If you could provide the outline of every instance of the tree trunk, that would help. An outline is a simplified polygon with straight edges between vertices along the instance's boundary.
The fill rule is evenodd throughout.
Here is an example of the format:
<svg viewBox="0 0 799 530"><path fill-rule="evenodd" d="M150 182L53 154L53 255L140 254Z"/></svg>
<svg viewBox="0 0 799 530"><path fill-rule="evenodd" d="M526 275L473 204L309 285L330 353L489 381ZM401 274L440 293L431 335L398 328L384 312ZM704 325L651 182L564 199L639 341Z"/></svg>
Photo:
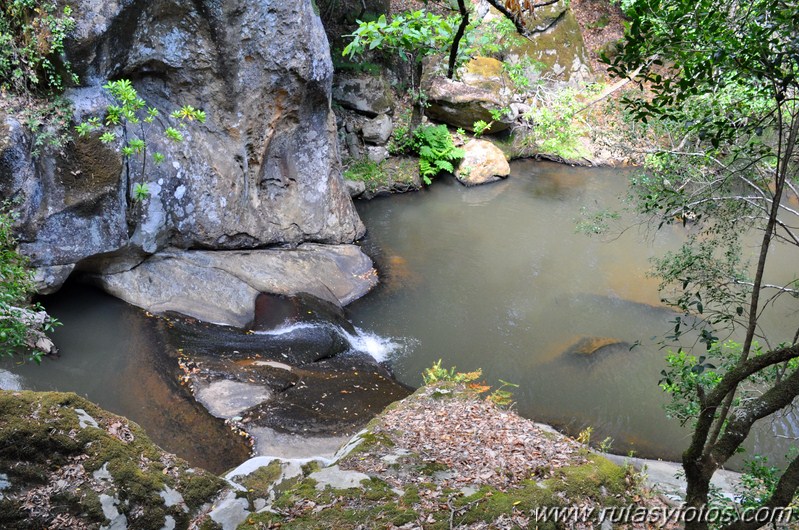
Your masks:
<svg viewBox="0 0 799 530"><path fill-rule="evenodd" d="M454 37L450 52L447 76L449 79L453 79L460 42L464 35L465 30L469 23L469 13L465 4L465 0L458 0L458 5L461 17L460 25L459 26Z"/></svg>
<svg viewBox="0 0 799 530"><path fill-rule="evenodd" d="M685 471L687 484L686 497L686 506L695 509L698 513L707 505L710 487L710 480L714 470L710 470L709 474L703 464L701 454L698 458L691 456L687 450L683 457L683 467ZM685 521L685 530L707 530L708 526L707 522L697 518L698 519Z"/></svg>

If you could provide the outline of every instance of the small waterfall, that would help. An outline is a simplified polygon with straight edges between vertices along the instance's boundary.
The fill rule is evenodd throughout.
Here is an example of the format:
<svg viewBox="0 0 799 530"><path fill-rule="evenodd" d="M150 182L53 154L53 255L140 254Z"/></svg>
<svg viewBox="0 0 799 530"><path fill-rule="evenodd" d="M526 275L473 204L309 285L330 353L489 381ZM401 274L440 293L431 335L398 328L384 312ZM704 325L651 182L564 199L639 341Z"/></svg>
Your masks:
<svg viewBox="0 0 799 530"><path fill-rule="evenodd" d="M406 350L411 339L401 339L380 336L375 333L353 327L354 333L334 324L328 323L294 323L266 331L255 331L254 335L281 336L309 330L324 328L332 330L348 341L350 352L368 354L379 364L390 360L400 353Z"/></svg>

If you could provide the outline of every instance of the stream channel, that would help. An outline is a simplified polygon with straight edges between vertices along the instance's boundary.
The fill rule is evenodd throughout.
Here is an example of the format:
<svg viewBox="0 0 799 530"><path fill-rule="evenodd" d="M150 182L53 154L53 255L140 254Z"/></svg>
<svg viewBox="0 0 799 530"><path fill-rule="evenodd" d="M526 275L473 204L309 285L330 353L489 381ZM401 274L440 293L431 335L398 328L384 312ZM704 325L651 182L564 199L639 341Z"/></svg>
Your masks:
<svg viewBox="0 0 799 530"><path fill-rule="evenodd" d="M673 313L661 305L656 280L646 277L650 259L676 247L689 228L670 227L654 235L624 216L617 225L634 227L591 237L575 232L581 209L618 208L627 189L628 171L578 168L532 161L516 161L509 180L467 189L450 178L440 178L426 191L357 202L358 209L369 232L362 244L379 269L381 282L377 289L346 309L361 334L356 349L389 364L399 382L418 387L423 370L441 358L444 367L456 366L461 372L482 369L485 382L496 387L501 380L520 385L513 389L517 409L523 416L555 425L574 435L590 425L594 444L612 437L611 452L678 461L689 432L664 415L666 398L657 386L665 353L657 341L672 328ZM211 417L177 381L176 359L165 346L157 319L146 318L143 312L86 286L74 285L45 300L46 308L65 324L54 335L63 356L42 365L0 363L6 386L44 390L74 391L141 424L156 443L198 465L220 472L246 459L247 451L221 420ZM799 418L791 412L757 426L749 447L779 463L799 434ZM765 330L773 336L790 338L796 330L796 300L776 308L783 316L766 322ZM796 265L777 250L768 276L772 284L793 279Z"/></svg>

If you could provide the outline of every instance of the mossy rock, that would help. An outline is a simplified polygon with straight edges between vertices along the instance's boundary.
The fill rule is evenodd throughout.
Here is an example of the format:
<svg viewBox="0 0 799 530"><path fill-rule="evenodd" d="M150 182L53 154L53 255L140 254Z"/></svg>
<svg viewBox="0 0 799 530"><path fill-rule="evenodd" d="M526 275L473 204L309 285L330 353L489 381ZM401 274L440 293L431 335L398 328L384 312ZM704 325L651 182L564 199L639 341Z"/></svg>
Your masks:
<svg viewBox="0 0 799 530"><path fill-rule="evenodd" d="M533 35L521 45L510 50L508 54L508 60L514 61L521 57L526 57L544 65L544 70L534 75L528 75L533 81L543 74L548 74L558 80L567 81L590 81L592 77L590 69L590 64L582 33L575 17L570 8L557 15L547 30Z"/></svg>
<svg viewBox="0 0 799 530"><path fill-rule="evenodd" d="M73 526L94 528L123 519L128 526L143 529L159 529L174 522L175 528L186 528L201 506L213 500L225 485L222 480L200 469L192 468L185 462L157 447L138 425L101 409L87 400L71 393L46 393L0 391L0 466L10 486L3 491L0 528L50 528L57 517ZM106 516L115 511L117 516Z"/></svg>

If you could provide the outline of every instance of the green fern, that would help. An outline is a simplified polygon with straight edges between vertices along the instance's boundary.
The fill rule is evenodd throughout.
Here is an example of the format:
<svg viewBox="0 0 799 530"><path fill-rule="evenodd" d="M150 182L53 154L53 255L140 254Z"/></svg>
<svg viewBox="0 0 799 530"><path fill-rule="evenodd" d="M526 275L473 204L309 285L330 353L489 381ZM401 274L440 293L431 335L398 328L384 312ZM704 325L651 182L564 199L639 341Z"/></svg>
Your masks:
<svg viewBox="0 0 799 530"><path fill-rule="evenodd" d="M455 147L451 134L445 125L432 126L428 125L418 127L414 134L414 146L420 157L419 164L421 177L427 185L431 184L433 178L442 171L454 173L454 162L463 158L464 154L463 149Z"/></svg>

